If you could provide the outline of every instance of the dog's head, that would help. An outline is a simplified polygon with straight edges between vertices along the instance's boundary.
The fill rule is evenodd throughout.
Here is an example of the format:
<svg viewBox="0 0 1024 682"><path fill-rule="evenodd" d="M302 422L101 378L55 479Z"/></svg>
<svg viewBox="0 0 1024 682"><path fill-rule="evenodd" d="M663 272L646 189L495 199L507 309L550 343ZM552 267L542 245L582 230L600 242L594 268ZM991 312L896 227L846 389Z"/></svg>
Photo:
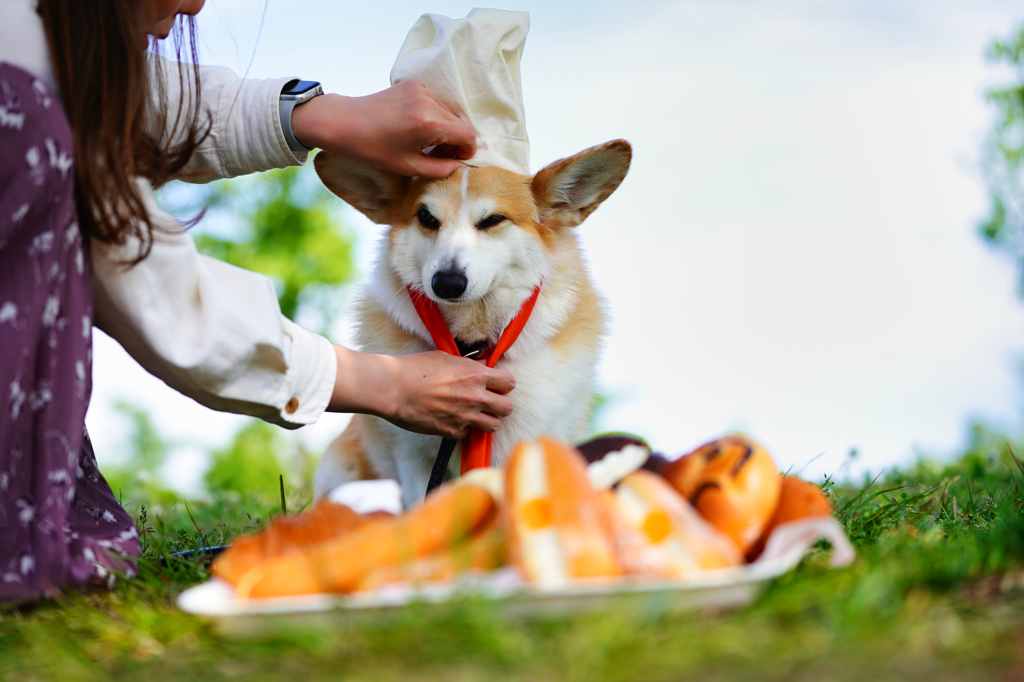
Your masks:
<svg viewBox="0 0 1024 682"><path fill-rule="evenodd" d="M545 167L532 178L496 167L464 168L445 179L433 181L404 177L325 152L315 156L315 169L326 187L376 223L391 226L389 262L404 283L422 291L438 302L473 302L498 289L531 290L541 279L558 231L581 224L623 181L631 160L631 146L621 139L591 148Z"/></svg>

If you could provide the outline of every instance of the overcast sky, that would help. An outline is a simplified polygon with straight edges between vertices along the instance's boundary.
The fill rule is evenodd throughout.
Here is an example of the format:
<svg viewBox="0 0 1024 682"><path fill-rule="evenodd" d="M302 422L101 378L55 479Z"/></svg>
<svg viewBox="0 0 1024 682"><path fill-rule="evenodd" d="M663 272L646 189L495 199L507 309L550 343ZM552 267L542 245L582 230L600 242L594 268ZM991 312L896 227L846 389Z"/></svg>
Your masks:
<svg viewBox="0 0 1024 682"><path fill-rule="evenodd" d="M600 368L599 385L613 398L602 426L642 434L664 453L679 454L730 429L742 429L763 441L783 468L796 467L812 477L839 470L850 448L858 448L860 465L875 471L923 452L942 457L961 447L969 420L980 418L1012 430L1020 428L1024 316L1012 263L982 245L975 227L986 211L986 192L980 178L981 148L993 115L982 94L1001 74L983 59L988 45L1024 22L1020 2L837 2L803 1L577 2L548 2L504 6L532 13L522 70L533 170L610 138L626 138L634 145L634 164L621 188L579 228L597 285L606 297L613 322ZM382 89L406 32L424 11L464 17L472 3L268 1L265 29L255 44L263 0L209 0L199 19L203 62L224 64L253 77L291 75L322 81L327 90L360 96ZM213 413L175 394L139 369L114 343L98 334L94 364L95 390L88 424L102 461L115 461L126 425L109 407L118 396L149 406L163 432L182 442L208 446L227 442L242 418ZM347 416L329 415L296 435L318 449L343 428ZM346 217L360 235L360 270L365 273L380 229L350 211ZM198 475L203 460L195 449L184 448L172 473L184 486Z"/></svg>

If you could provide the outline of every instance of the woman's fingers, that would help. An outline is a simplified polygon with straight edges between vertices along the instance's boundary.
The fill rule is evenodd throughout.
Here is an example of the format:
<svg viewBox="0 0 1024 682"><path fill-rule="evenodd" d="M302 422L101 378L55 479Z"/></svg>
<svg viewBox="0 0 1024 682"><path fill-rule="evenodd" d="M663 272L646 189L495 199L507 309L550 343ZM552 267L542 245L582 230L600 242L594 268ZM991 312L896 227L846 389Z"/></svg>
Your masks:
<svg viewBox="0 0 1024 682"><path fill-rule="evenodd" d="M443 150L435 156L445 156L462 160L471 159L476 153L477 149L476 132L473 127L457 119L458 126L450 125L437 137L439 141L435 143L435 149Z"/></svg>
<svg viewBox="0 0 1024 682"><path fill-rule="evenodd" d="M434 179L445 177L465 166L460 161L472 158L477 152L476 132L474 128L457 117L430 96L424 88L422 104L427 110L423 113L425 127L435 126L422 138L421 149L431 148L430 153L411 161L410 164L418 176ZM440 120L434 119L439 114Z"/></svg>
<svg viewBox="0 0 1024 682"><path fill-rule="evenodd" d="M507 417L511 415L514 409L514 403L512 399L506 396L501 396L497 394L490 394L481 408L481 412L488 413L496 417L501 418Z"/></svg>
<svg viewBox="0 0 1024 682"><path fill-rule="evenodd" d="M476 417L470 425L483 431L492 433L498 430L500 421L497 417L486 413L478 413L477 419Z"/></svg>
<svg viewBox="0 0 1024 682"><path fill-rule="evenodd" d="M406 174L431 179L439 179L447 177L459 169L464 168L465 164L460 161L449 158L438 158L421 154L410 156Z"/></svg>
<svg viewBox="0 0 1024 682"><path fill-rule="evenodd" d="M455 148L470 155L458 158L469 158L476 152L476 130L469 124L464 121L442 102L433 97L423 84L416 80L406 80L392 87L396 90L400 88L416 99L408 107L408 111L422 122L429 141L422 147L435 146L454 148L450 156L455 156Z"/></svg>
<svg viewBox="0 0 1024 682"><path fill-rule="evenodd" d="M491 369L487 375L486 387L488 391L492 391L499 394L504 395L514 390L516 384L514 376L510 371L495 369ZM506 414L501 416L508 416Z"/></svg>
<svg viewBox="0 0 1024 682"><path fill-rule="evenodd" d="M513 399L507 395L515 386L514 376L506 370L490 369L478 362L448 355L439 351L424 353L395 357L361 355L367 362L384 368L384 373L377 375L372 383L362 382L363 390L370 394L393 395L381 405L367 411L378 415L407 430L447 437L464 437L469 426L492 432L499 428L500 420L513 412Z"/></svg>
<svg viewBox="0 0 1024 682"><path fill-rule="evenodd" d="M356 159L375 167L409 176L416 175L432 179L446 177L464 166L460 161L472 158L477 150L477 135L473 126L462 120L436 99L417 81L404 81L388 89L365 97L343 97L332 94L316 98L292 111L292 129L296 137L305 144ZM432 154L428 156L422 150L433 148Z"/></svg>

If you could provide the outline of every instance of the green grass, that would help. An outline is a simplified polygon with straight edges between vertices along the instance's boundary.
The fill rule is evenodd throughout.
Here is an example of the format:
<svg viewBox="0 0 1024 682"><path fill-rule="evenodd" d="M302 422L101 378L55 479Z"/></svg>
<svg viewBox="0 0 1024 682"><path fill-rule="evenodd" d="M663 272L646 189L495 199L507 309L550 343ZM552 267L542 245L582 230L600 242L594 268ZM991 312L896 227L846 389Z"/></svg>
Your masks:
<svg viewBox="0 0 1024 682"><path fill-rule="evenodd" d="M222 543L238 531L261 526L276 507L231 494L188 506L167 499L145 513L146 541L140 578L122 583L112 592L69 596L58 602L0 613L0 680L170 680L174 679L311 680L645 680L1021 680L1024 673L1024 469L1002 440L979 436L966 455L945 466L926 461L857 485L824 482L860 556L848 569L829 570L824 549L812 553L799 568L772 582L752 606L728 613L669 613L614 610L584 615L521 620L505 620L496 605L483 600L469 600L438 607L414 606L390 619L371 624L350 622L341 616L313 628L284 624L254 640L222 637L201 621L176 610L174 595L208 575L199 563L160 561L168 552ZM293 495L288 508L299 508L304 501Z"/></svg>

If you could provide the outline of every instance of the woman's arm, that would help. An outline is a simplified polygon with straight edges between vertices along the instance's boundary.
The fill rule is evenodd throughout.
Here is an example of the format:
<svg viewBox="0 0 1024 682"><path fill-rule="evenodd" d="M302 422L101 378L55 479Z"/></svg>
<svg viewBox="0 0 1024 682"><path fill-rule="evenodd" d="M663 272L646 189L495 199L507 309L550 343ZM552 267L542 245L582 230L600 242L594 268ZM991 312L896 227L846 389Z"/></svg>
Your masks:
<svg viewBox="0 0 1024 682"><path fill-rule="evenodd" d="M470 159L476 152L476 131L433 98L421 83L410 79L378 93L362 97L346 97L334 94L317 97L293 109L291 122L294 135L307 146L325 149L401 175L443 178L463 166L457 159ZM179 177L190 182L202 182L306 163L307 153L290 150L282 130L279 107L280 92L291 79L240 79L226 67L200 67L200 124L210 123L210 132ZM153 55L153 74L160 74L163 87L162 101L155 104L167 111L177 111L179 102L190 97L191 78L179 79L179 63ZM421 153L426 148L435 148L431 157Z"/></svg>
<svg viewBox="0 0 1024 682"><path fill-rule="evenodd" d="M331 399L337 364L330 342L292 323L280 314L276 294L268 278L198 254L191 237L176 221L157 207L148 181L138 180L154 227L151 253L133 268L126 265L138 254L139 244L133 237L123 247L93 241L94 324L121 344L147 370L178 391L215 410L249 414L291 428L316 421Z"/></svg>

